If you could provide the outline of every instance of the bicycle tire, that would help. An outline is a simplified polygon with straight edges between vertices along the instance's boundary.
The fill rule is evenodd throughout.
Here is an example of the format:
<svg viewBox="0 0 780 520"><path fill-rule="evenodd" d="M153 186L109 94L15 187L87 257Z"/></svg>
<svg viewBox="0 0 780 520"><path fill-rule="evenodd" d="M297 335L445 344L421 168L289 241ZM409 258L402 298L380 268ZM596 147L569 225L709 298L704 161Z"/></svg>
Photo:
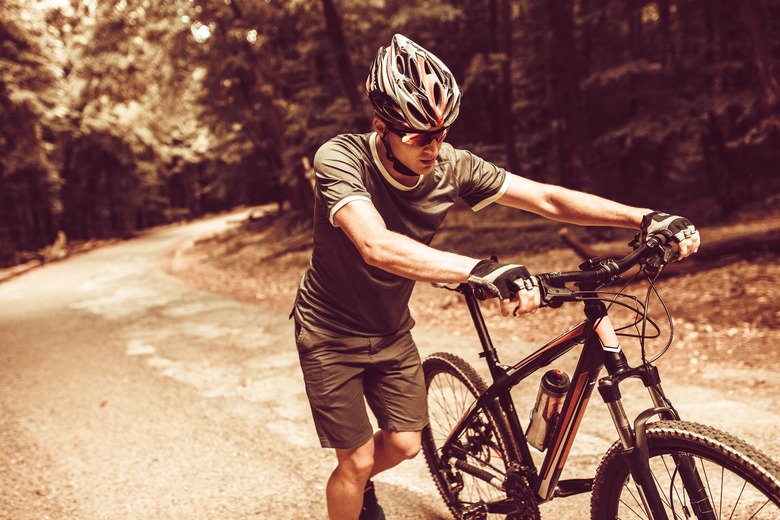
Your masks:
<svg viewBox="0 0 780 520"><path fill-rule="evenodd" d="M647 425L647 437L650 455L650 466L670 520L695 517L689 494L683 487L671 456L685 453L691 456L703 481L713 509L707 518L739 520L747 519L780 520L780 465L766 454L735 436L708 426L685 421L660 421ZM608 451L597 469L591 500L591 519L606 520L647 518L622 456L620 443L615 443Z"/></svg>
<svg viewBox="0 0 780 520"><path fill-rule="evenodd" d="M437 353L430 356L423 362L429 409L429 423L422 433L422 447L427 464L439 491L449 509L457 519L469 518L470 513L482 519L475 511L481 504L506 498L506 492L491 485L486 481L458 468L441 458L441 446L471 405L487 388L486 383L468 363L460 357L447 353ZM494 475L498 481L504 482L508 465L507 450L516 452L505 416L498 406L491 406L478 418L478 422L469 427L457 447L458 455L470 466ZM485 519L505 518L502 514L486 514Z"/></svg>

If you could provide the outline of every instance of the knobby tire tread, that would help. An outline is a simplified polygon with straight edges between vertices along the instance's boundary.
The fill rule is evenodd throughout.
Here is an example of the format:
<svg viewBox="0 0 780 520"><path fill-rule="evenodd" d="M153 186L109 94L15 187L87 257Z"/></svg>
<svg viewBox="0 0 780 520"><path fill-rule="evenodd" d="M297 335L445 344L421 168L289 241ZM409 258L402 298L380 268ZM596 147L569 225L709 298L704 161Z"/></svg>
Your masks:
<svg viewBox="0 0 780 520"><path fill-rule="evenodd" d="M688 421L659 421L647 425L647 436L651 459L654 454L667 453L667 449L685 452L714 462L745 479L762 491L780 508L780 465L765 453L742 439L712 427ZM616 520L611 511L616 510L623 483L618 477L626 471L620 442L616 442L607 452L597 468L591 500L591 520Z"/></svg>

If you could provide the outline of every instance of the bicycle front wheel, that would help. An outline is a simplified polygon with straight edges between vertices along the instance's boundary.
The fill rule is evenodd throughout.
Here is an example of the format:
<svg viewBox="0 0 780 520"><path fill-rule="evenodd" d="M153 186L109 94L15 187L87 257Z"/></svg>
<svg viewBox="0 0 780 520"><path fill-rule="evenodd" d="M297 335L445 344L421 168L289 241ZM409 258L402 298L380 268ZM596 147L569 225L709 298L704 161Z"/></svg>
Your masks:
<svg viewBox="0 0 780 520"><path fill-rule="evenodd" d="M474 422L470 424L462 438L454 440L448 448L448 456L443 456L442 449L451 432L466 413L470 406L487 387L484 381L466 361L447 352L430 355L423 363L427 391L429 412L429 425L422 431L422 449L430 471L445 502L456 518L461 519L482 508L486 512L486 504L507 498L503 486L508 464L506 455L510 440L506 418L497 406L483 411ZM505 514L490 514L486 518L493 519L504 518Z"/></svg>
<svg viewBox="0 0 780 520"><path fill-rule="evenodd" d="M776 461L746 442L720 430L694 423L679 421L660 421L647 425L647 437L650 455L650 469L670 520L694 518L712 520L780 520L780 467ZM648 517L621 453L623 447L617 443L608 450L597 471L591 503L591 517L595 520L635 519ZM682 469L685 464L691 469L695 468L695 473ZM701 482L696 486L689 485L691 480Z"/></svg>

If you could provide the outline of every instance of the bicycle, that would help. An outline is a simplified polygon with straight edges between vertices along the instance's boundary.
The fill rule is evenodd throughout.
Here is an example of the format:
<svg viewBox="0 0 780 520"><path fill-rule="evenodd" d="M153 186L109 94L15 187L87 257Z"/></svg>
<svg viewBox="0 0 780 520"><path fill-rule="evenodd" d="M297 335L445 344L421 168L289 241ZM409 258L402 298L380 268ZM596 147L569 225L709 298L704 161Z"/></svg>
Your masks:
<svg viewBox="0 0 780 520"><path fill-rule="evenodd" d="M515 520L540 518L539 504L550 500L590 492L591 519L600 520L624 518L673 519L780 519L780 464L749 443L710 426L683 421L663 391L658 368L653 363L671 347L674 327L666 305L662 305L669 325L668 342L652 360L647 353L648 340L661 337L661 329L647 311L651 294L663 302L655 287L658 276L676 253L669 236L657 233L641 244L635 239L632 252L620 260L588 259L578 271L537 274L543 306L556 307L569 302L583 302L586 319L512 366L501 363L478 305L488 295L466 283L450 289L464 295L492 380L490 385L463 359L451 353L434 353L423 361L428 398L430 423L423 431L422 447L427 464L448 509L458 520L481 520L500 518ZM603 456L593 478L560 479L586 406L595 385L608 409L619 438ZM542 378L528 429L523 430L510 390L579 345L583 345L570 380L559 371L548 371ZM629 378L638 378L648 389L652 405L630 422L623 405L619 384ZM641 362L631 367L617 336L635 338L641 348ZM642 274L649 284L643 301L627 292L629 283ZM634 316L628 325L614 329L609 313L622 306ZM530 448L544 454L544 460L537 469ZM624 280L623 275L638 264L637 272ZM622 281L620 290L606 289Z"/></svg>

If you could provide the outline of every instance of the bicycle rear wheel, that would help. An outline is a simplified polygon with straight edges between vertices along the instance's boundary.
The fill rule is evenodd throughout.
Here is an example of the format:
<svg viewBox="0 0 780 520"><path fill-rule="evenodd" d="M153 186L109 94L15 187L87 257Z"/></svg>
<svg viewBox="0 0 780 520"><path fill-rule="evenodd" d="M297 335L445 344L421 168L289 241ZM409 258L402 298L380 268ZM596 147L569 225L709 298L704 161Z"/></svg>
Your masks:
<svg viewBox="0 0 780 520"><path fill-rule="evenodd" d="M729 434L707 426L684 421L660 421L647 425L647 436L650 454L650 466L669 519L694 518L745 520L780 520L780 466L771 458L753 446ZM608 451L597 470L591 503L591 518L595 520L648 518L621 453L622 446L617 442ZM709 504L700 512L691 501L691 490L683 486L680 471L675 462L682 456L693 462L703 485Z"/></svg>
<svg viewBox="0 0 780 520"><path fill-rule="evenodd" d="M484 381L466 361L447 352L430 355L423 363L428 398L429 424L422 432L422 447L428 467L445 502L457 519L469 518L472 511L479 518L477 511L485 504L505 499L506 493L502 486L506 476L508 461L506 454L510 446L511 439L505 417L497 406L484 411L467 429L465 434L451 445L448 458L442 456L442 447L451 432L475 400L487 387ZM505 514L487 514L488 519L505 518Z"/></svg>

